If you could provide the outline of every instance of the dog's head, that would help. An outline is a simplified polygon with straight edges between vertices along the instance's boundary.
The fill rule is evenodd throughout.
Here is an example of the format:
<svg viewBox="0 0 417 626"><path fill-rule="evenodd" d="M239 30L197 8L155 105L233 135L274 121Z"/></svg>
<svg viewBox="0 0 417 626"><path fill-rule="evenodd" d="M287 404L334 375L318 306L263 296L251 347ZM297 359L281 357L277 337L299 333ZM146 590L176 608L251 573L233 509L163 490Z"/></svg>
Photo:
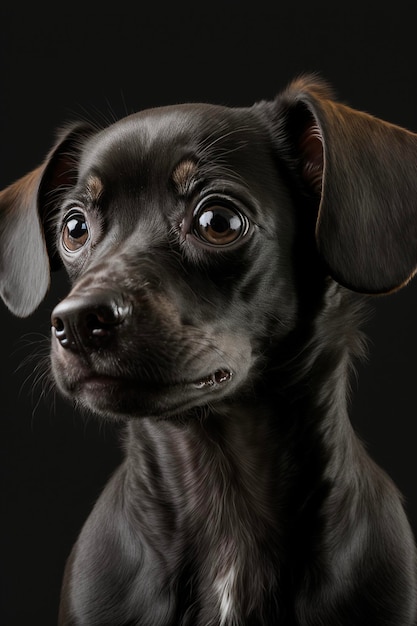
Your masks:
<svg viewBox="0 0 417 626"><path fill-rule="evenodd" d="M252 380L255 363L296 327L302 303L308 300L312 311L329 275L354 291L381 293L396 289L409 280L417 266L417 135L335 102L326 86L308 77L295 82L275 100L243 109L197 104L160 108L132 115L103 130L77 124L65 132L42 166L0 194L0 286L3 299L15 315L28 316L44 298L49 284L50 268L63 263L74 287L52 313L52 355L55 378L62 392L96 412L111 416L170 415L227 398Z"/></svg>

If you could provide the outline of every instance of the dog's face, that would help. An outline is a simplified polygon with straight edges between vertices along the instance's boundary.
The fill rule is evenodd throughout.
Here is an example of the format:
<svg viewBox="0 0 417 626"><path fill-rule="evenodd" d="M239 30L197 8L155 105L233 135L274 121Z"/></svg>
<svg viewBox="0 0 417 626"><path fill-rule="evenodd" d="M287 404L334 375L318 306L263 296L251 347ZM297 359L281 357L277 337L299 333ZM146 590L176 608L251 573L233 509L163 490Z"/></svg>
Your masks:
<svg viewBox="0 0 417 626"><path fill-rule="evenodd" d="M198 104L163 108L132 115L103 130L78 125L67 131L41 167L0 193L0 293L11 310L18 315L28 315L40 304L48 288L50 265L64 264L72 283L72 291L52 312L52 360L55 379L62 392L93 412L117 418L148 415L168 417L209 405L213 407L253 388L267 371L269 354L279 352L282 340L313 318L326 294L327 276L356 291L380 293L401 287L414 273L417 266L417 136L335 102L326 86L312 78L296 81L275 100L240 109Z"/></svg>
<svg viewBox="0 0 417 626"><path fill-rule="evenodd" d="M52 356L54 376L61 391L95 412L110 416L150 415L167 416L226 398L256 377L256 364L272 339L292 329L296 298L291 260L294 241L294 210L288 187L273 158L274 152L266 131L252 112L201 105L189 105L144 112L125 119L89 139L80 151L76 183L61 196L53 217L57 251L72 281L72 293L53 311Z"/></svg>

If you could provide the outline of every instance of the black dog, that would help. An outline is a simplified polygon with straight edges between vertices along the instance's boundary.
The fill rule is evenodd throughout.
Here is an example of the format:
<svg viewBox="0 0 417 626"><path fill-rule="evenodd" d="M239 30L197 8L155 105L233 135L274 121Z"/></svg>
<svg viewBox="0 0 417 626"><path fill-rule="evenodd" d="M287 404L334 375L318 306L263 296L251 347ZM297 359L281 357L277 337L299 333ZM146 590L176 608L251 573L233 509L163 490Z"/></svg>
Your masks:
<svg viewBox="0 0 417 626"><path fill-rule="evenodd" d="M352 430L347 414L347 387L352 358L361 353L359 292L383 293L405 285L417 266L417 135L335 102L328 88L315 78L302 77L272 102L259 102L249 109L197 104L161 108L132 115L103 130L81 124L68 129L43 165L0 195L1 288L3 298L13 312L25 317L39 305L48 289L50 265L64 264L74 288L52 313L52 367L58 388L78 405L107 418L126 421L125 460L107 486L89 518L67 563L59 623L63 625L106 626L242 625L249 626L407 626L417 623L416 548L396 487L369 458Z"/></svg>

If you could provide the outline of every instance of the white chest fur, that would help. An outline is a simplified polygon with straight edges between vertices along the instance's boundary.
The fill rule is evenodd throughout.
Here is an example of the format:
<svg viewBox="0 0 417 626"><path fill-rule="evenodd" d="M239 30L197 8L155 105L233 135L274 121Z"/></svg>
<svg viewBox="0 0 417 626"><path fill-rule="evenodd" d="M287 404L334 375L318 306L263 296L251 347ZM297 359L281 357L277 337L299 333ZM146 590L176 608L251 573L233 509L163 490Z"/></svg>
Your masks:
<svg viewBox="0 0 417 626"><path fill-rule="evenodd" d="M219 601L220 617L220 626L231 626L236 623L235 619L236 615L235 611L236 609L234 597L236 580L236 566L232 565L226 573L215 581L215 591Z"/></svg>

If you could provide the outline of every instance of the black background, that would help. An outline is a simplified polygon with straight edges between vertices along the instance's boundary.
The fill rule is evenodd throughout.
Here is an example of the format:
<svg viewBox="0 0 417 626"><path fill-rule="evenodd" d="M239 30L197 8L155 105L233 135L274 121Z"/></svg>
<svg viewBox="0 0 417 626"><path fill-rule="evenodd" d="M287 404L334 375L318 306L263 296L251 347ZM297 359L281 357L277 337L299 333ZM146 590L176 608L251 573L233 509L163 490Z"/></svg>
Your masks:
<svg viewBox="0 0 417 626"><path fill-rule="evenodd" d="M206 101L229 105L247 105L264 98L271 98L294 77L304 71L320 72L346 103L417 132L417 85L416 4L412 2L382 3L258 2L215 2L203 4L174 2L164 3L53 4L48 9L32 4L1 5L0 14L0 185L1 189L40 163L55 138L55 130L68 120L95 116L110 120L142 108L186 101ZM57 273L47 300L31 318L18 321L1 306L0 466L1 470L0 623L8 626L55 625L59 588L65 558L84 520L120 455L115 430L73 414L72 409L47 389L44 376L50 309L66 288L59 285L65 279ZM375 459L387 470L402 491L413 528L417 530L416 456L417 400L415 352L417 347L417 279L394 296L373 299L371 320L365 325L369 340L368 361L358 365L358 382L354 381L351 408L352 421Z"/></svg>

